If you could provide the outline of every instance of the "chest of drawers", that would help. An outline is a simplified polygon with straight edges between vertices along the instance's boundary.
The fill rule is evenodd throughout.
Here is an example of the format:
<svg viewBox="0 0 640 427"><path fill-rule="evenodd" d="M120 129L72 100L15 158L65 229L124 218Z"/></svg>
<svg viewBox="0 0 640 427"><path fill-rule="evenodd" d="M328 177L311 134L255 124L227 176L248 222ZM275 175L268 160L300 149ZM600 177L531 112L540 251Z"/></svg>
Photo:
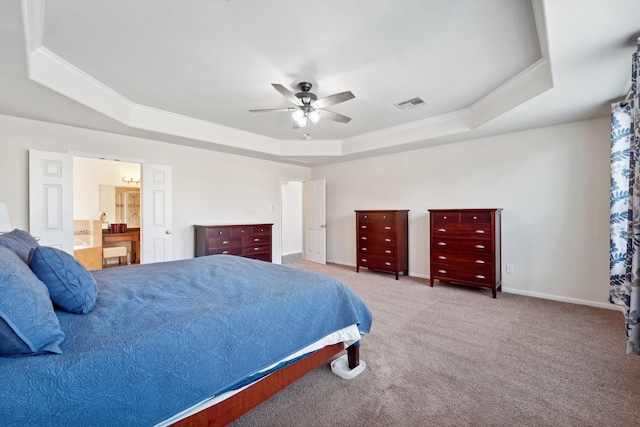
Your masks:
<svg viewBox="0 0 640 427"><path fill-rule="evenodd" d="M492 297L496 299L496 293L501 287L501 209L494 208L490 209L465 209L429 210L430 214L430 287L435 280L492 289Z"/></svg>
<svg viewBox="0 0 640 427"><path fill-rule="evenodd" d="M359 272L360 267L366 267L370 269L395 273L396 280L398 280L400 272L408 276L408 210L356 210L357 260L356 271Z"/></svg>
<svg viewBox="0 0 640 427"><path fill-rule="evenodd" d="M272 224L244 224L240 225L195 225L195 257L218 254L229 254L271 262L272 260Z"/></svg>

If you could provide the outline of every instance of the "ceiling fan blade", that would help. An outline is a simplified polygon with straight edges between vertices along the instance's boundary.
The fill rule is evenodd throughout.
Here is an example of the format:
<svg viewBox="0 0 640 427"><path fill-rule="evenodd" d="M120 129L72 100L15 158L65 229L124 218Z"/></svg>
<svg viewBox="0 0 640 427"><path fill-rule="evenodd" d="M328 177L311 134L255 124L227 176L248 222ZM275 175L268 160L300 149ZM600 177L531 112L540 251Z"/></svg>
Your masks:
<svg viewBox="0 0 640 427"><path fill-rule="evenodd" d="M249 112L292 112L296 110L297 109L293 107L289 107L289 108L268 109L257 109L249 110Z"/></svg>
<svg viewBox="0 0 640 427"><path fill-rule="evenodd" d="M335 122L348 123L352 119L348 117L337 113L325 110L317 110L322 118L326 118L330 120L337 121Z"/></svg>
<svg viewBox="0 0 640 427"><path fill-rule="evenodd" d="M311 103L311 106L315 108L323 108L329 106L338 104L349 100L355 98L352 92L347 91L345 92L339 93L322 98L315 101Z"/></svg>
<svg viewBox="0 0 640 427"><path fill-rule="evenodd" d="M298 98L290 91L287 88L280 84L272 84L273 87L281 94L296 106L303 106L303 105L302 101Z"/></svg>

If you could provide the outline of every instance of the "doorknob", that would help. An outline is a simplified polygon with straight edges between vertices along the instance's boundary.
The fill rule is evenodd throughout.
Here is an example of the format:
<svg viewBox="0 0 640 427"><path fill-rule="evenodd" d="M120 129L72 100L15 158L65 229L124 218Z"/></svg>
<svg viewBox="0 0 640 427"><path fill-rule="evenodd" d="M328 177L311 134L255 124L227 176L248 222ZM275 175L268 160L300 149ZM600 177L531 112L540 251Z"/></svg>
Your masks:
<svg viewBox="0 0 640 427"><path fill-rule="evenodd" d="M322 227L320 228L326 228L326 225L324 224L320 226Z"/></svg>
<svg viewBox="0 0 640 427"><path fill-rule="evenodd" d="M171 234L171 230L167 230L164 232L168 235Z"/></svg>

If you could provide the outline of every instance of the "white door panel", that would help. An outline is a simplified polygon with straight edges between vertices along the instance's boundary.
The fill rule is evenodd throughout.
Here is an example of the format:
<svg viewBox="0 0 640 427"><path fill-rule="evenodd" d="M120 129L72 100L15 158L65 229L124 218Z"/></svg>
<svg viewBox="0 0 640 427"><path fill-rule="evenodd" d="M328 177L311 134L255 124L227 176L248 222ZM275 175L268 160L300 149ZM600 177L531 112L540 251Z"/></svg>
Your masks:
<svg viewBox="0 0 640 427"><path fill-rule="evenodd" d="M172 260L172 170L170 165L162 165L143 163L141 187L143 214L141 228L142 246L141 263L149 263L167 261Z"/></svg>
<svg viewBox="0 0 640 427"><path fill-rule="evenodd" d="M307 181L303 183L303 204L304 238L304 259L322 264L326 264L326 180L321 179L319 180Z"/></svg>
<svg viewBox="0 0 640 427"><path fill-rule="evenodd" d="M34 150L29 150L29 232L38 240L40 245L56 247L73 255L73 160L72 155Z"/></svg>

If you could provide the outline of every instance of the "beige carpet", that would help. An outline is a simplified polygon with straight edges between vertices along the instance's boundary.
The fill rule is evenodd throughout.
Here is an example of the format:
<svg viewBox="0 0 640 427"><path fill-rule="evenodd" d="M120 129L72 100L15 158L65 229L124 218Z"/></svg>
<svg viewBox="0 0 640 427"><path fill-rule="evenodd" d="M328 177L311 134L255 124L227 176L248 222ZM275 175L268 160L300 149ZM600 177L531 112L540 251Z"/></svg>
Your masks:
<svg viewBox="0 0 640 427"><path fill-rule="evenodd" d="M640 424L640 357L626 355L623 319L620 312L502 293L492 300L490 291L438 283L431 289L426 280L404 277L397 281L391 275L333 265L322 266L300 260L291 266L323 273L340 278L363 299L373 313L373 331L362 340L361 357L367 364L366 370L353 380L344 380L334 375L327 365L317 369L235 422L234 427L251 426L628 426Z"/></svg>

